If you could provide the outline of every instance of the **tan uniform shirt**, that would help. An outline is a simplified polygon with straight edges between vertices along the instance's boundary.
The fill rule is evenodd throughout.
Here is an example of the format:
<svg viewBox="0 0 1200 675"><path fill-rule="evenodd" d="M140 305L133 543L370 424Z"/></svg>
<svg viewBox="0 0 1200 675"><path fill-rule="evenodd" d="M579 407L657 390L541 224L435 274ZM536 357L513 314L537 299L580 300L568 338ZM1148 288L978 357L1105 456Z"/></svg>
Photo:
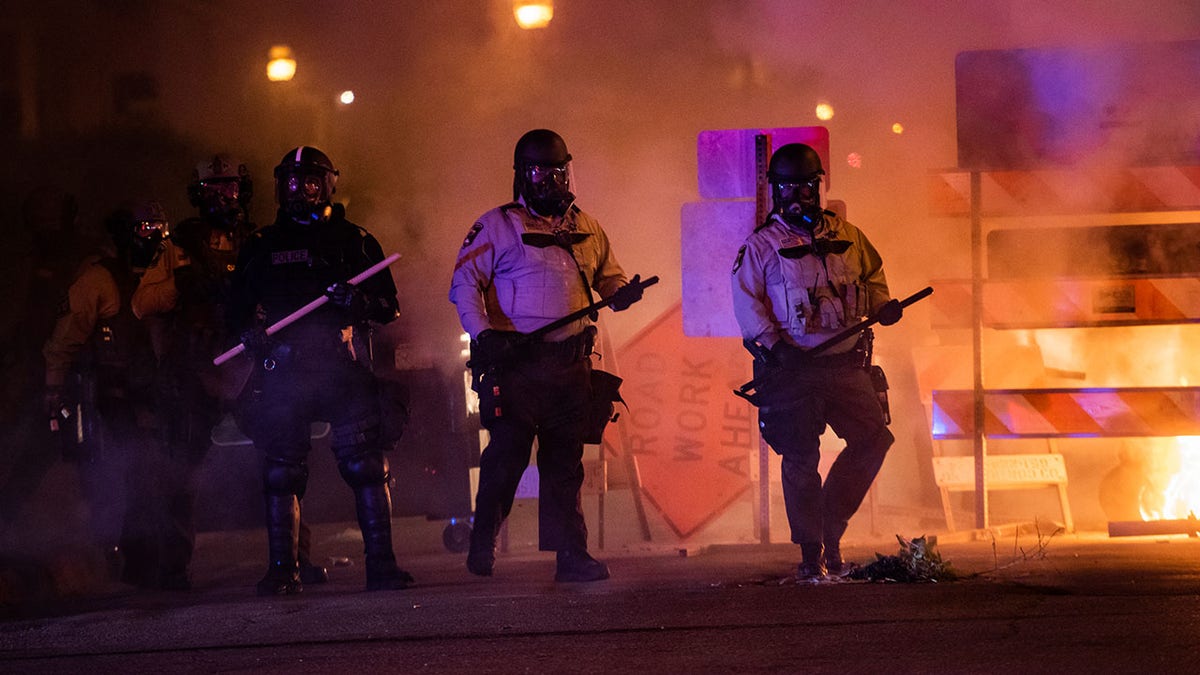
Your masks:
<svg viewBox="0 0 1200 675"><path fill-rule="evenodd" d="M459 253L453 274L449 298L456 306L463 328L473 338L487 328L528 333L588 305L590 299L579 270L600 298L606 299L628 281L612 251L606 234L595 219L574 207L561 219L549 219L534 215L518 202L490 210L479 218L468 234ZM578 241L569 251L560 246L537 246L522 242L522 233L546 235L562 229L572 232ZM580 332L590 323L585 317L544 337L548 341L560 341Z"/></svg>
<svg viewBox="0 0 1200 675"><path fill-rule="evenodd" d="M91 336L100 321L114 317L120 310L121 302L119 289L110 272L99 263L100 256L90 256L82 265L76 279L69 288L65 313L60 315L50 336L43 349L46 365L46 386L63 386L66 376L81 349Z"/></svg>
<svg viewBox="0 0 1200 675"><path fill-rule="evenodd" d="M732 290L735 315L744 338L756 341L769 348L781 339L805 348L816 346L841 329L858 322L890 299L881 258L864 234L850 223L827 211L822 224L812 233L788 226L777 215L748 237L738 252L732 275ZM853 348L856 338L851 338L829 349L827 353L845 352Z"/></svg>
<svg viewBox="0 0 1200 675"><path fill-rule="evenodd" d="M174 309L178 300L178 291L175 284L174 273L177 268L191 264L190 259L185 251L169 239L164 242L161 252L144 274L131 298L131 307L134 314L140 319L150 315L165 313Z"/></svg>

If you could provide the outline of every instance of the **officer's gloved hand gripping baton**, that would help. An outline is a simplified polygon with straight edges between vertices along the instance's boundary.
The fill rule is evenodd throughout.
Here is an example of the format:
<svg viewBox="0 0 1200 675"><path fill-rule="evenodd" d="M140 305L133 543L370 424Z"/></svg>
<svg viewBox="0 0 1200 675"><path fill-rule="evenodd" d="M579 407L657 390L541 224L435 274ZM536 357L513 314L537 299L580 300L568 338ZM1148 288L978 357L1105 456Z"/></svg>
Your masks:
<svg viewBox="0 0 1200 675"><path fill-rule="evenodd" d="M266 335L273 335L327 303L330 299L326 296L322 295L304 306L273 324L266 329ZM401 254L394 253L349 279L346 283L353 284L358 284L388 267L401 258ZM213 359L213 364L219 366L245 351L245 345L239 344Z"/></svg>
<svg viewBox="0 0 1200 675"><path fill-rule="evenodd" d="M807 356L814 356L878 323L881 319L878 313L856 324L846 328L819 344L805 351ZM754 397L757 389L764 381L779 371L769 371L764 375L745 383L732 393L754 403ZM905 298L899 302L902 309L927 297L933 293L933 287L925 287L925 288Z"/></svg>

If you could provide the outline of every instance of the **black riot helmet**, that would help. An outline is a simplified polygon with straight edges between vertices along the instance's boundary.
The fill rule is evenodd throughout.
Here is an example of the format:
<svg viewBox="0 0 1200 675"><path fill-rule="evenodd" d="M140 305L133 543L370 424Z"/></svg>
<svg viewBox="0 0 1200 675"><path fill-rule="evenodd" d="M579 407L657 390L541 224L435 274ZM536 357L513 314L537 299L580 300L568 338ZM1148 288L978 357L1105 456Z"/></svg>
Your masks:
<svg viewBox="0 0 1200 675"><path fill-rule="evenodd" d="M277 199L281 213L293 222L306 225L328 220L332 211L331 197L335 192L336 181L339 174L326 154L310 146L300 146L288 152L274 169Z"/></svg>
<svg viewBox="0 0 1200 675"><path fill-rule="evenodd" d="M198 209L200 217L209 224L231 232L247 220L253 186L247 166L228 154L219 153L198 163L194 170L187 191L190 203Z"/></svg>
<svg viewBox="0 0 1200 675"><path fill-rule="evenodd" d="M781 147L773 153L768 166L768 177L772 192L772 213L778 213L789 224L812 230L819 223L822 209L820 192L821 176L825 175L818 152L806 144L793 143Z"/></svg>
<svg viewBox="0 0 1200 675"><path fill-rule="evenodd" d="M522 196L526 205L536 213L543 216L558 217L564 215L574 201L576 196L571 192L570 155L567 150L565 142L557 133L546 129L536 129L528 132L519 139L514 150L514 199Z"/></svg>

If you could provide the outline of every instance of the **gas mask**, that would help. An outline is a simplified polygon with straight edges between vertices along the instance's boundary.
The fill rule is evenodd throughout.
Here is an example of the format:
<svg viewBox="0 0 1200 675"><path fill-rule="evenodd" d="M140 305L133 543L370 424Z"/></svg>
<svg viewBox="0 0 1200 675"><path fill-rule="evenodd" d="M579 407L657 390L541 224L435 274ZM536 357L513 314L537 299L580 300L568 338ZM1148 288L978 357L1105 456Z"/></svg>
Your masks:
<svg viewBox="0 0 1200 675"><path fill-rule="evenodd" d="M331 199L336 190L336 184L339 173L334 167L330 159L321 151L310 146L300 146L288 152L274 170L276 185L276 197L281 213L294 223L305 225L328 221L332 213Z"/></svg>
<svg viewBox="0 0 1200 675"><path fill-rule="evenodd" d="M132 267L137 268L147 268L153 263L159 252L164 239L169 236L169 226L165 220L138 220L133 223L132 236L129 241L129 260Z"/></svg>
<svg viewBox="0 0 1200 675"><path fill-rule="evenodd" d="M529 164L523 167L520 178L521 194L527 206L539 215L550 217L562 217L575 200L575 195L571 192L572 174L570 162L560 165Z"/></svg>
<svg viewBox="0 0 1200 675"><path fill-rule="evenodd" d="M328 219L330 211L329 191L326 185L324 172L299 169L283 173L277 180L280 208L291 220L299 224L311 224Z"/></svg>
<svg viewBox="0 0 1200 675"><path fill-rule="evenodd" d="M820 193L821 179L819 175L805 182L790 183L772 183L772 196L774 208L785 222L794 227L802 228L810 232L820 223L822 210Z"/></svg>
<svg viewBox="0 0 1200 675"><path fill-rule="evenodd" d="M245 214L240 197L240 185L238 180L214 180L200 183L197 200L200 215L207 222L226 231L232 232L239 224L245 220Z"/></svg>
<svg viewBox="0 0 1200 675"><path fill-rule="evenodd" d="M812 232L820 223L822 211L820 189L824 171L818 153L808 145L792 142L781 147L771 157L768 167L768 179L771 185L772 197L772 213L778 213L788 225Z"/></svg>
<svg viewBox="0 0 1200 675"><path fill-rule="evenodd" d="M571 157L562 138L555 132L545 129L535 129L524 134L518 141L514 150L514 198L521 197L529 208L538 215L549 217L559 217L564 216L576 198L571 189L573 178L571 167Z"/></svg>

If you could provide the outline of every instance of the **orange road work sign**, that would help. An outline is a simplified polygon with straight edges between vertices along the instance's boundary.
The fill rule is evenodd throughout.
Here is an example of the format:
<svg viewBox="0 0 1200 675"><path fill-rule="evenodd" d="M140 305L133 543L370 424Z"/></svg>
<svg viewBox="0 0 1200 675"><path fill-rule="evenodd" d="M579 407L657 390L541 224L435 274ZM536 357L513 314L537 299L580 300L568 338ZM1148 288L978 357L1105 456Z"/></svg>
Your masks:
<svg viewBox="0 0 1200 675"><path fill-rule="evenodd" d="M683 334L682 305L674 306L617 350L623 383L621 393L630 408L618 421L627 450L636 456L643 491L678 537L686 538L714 519L751 486L751 460L759 450L752 406L728 394L730 389L750 376L750 358L737 338L691 338Z"/></svg>

